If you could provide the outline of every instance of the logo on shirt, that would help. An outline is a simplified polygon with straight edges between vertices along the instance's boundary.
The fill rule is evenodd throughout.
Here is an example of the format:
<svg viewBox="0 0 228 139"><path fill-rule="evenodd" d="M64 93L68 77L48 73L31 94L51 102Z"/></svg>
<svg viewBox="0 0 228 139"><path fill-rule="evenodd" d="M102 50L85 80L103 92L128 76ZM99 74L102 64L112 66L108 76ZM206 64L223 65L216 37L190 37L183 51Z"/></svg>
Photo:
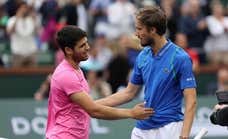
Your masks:
<svg viewBox="0 0 228 139"><path fill-rule="evenodd" d="M168 68L164 68L163 70L165 73L169 73L170 72Z"/></svg>
<svg viewBox="0 0 228 139"><path fill-rule="evenodd" d="M186 81L193 81L195 79L191 77L189 78L187 78Z"/></svg>

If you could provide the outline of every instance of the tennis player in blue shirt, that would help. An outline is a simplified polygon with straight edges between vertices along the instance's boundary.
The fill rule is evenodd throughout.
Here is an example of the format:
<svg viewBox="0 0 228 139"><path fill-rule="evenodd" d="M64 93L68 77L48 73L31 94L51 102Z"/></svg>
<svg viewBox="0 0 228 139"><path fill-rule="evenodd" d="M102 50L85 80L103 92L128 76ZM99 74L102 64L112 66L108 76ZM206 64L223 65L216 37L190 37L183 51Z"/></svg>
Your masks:
<svg viewBox="0 0 228 139"><path fill-rule="evenodd" d="M144 98L146 108L147 107L153 108L155 112L149 119L143 120L138 120L135 127L132 132L131 139L189 139L189 137L196 107L196 84L192 69L192 61L186 52L181 48L169 40L167 40L165 36L167 20L164 12L158 7L153 6L140 9L136 15L136 20L135 24L136 30L136 35L140 40L143 49L137 57L128 86L124 89L106 98L97 101L97 103L110 106L116 106L128 102L137 96L141 85L145 85ZM182 112L182 101L183 97L185 101L185 106L184 115Z"/></svg>

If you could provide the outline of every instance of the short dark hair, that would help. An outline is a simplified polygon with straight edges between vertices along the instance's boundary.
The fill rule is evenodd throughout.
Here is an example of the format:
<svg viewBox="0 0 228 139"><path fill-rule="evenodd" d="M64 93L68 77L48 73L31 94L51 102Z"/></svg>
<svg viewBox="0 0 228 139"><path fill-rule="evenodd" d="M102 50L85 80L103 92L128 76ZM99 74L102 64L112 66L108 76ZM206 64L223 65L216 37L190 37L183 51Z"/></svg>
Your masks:
<svg viewBox="0 0 228 139"><path fill-rule="evenodd" d="M57 35L56 39L59 46L63 51L65 53L64 49L66 48L64 47L68 47L73 49L74 47L77 43L77 42L81 40L82 38L87 37L87 36L86 32L79 28L75 26L70 25L63 27L57 34Z"/></svg>
<svg viewBox="0 0 228 139"><path fill-rule="evenodd" d="M136 19L141 23L146 26L146 27L148 30L152 28L153 27L155 27L157 31L157 34L161 35L165 34L166 30L167 22L166 16L164 12L160 7L156 6L150 6L143 8L139 9L139 10L136 14Z"/></svg>

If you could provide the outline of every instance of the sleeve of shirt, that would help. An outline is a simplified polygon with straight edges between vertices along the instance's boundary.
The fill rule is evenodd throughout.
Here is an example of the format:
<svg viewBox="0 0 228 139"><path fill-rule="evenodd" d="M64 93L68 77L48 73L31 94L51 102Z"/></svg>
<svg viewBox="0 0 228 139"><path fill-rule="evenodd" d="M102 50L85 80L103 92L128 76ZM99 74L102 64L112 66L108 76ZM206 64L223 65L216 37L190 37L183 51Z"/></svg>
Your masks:
<svg viewBox="0 0 228 139"><path fill-rule="evenodd" d="M133 70L131 74L130 82L134 84L139 85L143 84L142 74L141 73L141 69L139 67L140 60L139 57L137 57L136 62L135 62Z"/></svg>
<svg viewBox="0 0 228 139"><path fill-rule="evenodd" d="M7 30L11 29L16 21L16 18L15 17L11 17L8 21L7 26Z"/></svg>
<svg viewBox="0 0 228 139"><path fill-rule="evenodd" d="M181 89L192 88L196 88L196 83L194 75L192 69L192 62L190 58L191 57L185 56L184 59L183 57L180 65L180 69L179 73L180 77L179 80L180 78L180 83Z"/></svg>
<svg viewBox="0 0 228 139"><path fill-rule="evenodd" d="M61 87L63 90L68 96L74 93L78 93L84 91L83 86L81 82L79 76L81 75L77 75L74 71L66 71L59 81L58 81L61 86Z"/></svg>

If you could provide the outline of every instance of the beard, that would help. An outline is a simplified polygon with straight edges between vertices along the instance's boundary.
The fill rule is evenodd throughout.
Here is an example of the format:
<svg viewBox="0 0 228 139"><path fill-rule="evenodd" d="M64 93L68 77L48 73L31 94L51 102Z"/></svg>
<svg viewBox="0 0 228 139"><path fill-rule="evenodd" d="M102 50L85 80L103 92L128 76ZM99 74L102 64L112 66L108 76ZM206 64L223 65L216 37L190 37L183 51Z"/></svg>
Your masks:
<svg viewBox="0 0 228 139"><path fill-rule="evenodd" d="M144 47L148 46L152 46L156 43L155 42L153 38L145 38L145 41L141 41L141 46Z"/></svg>
<svg viewBox="0 0 228 139"><path fill-rule="evenodd" d="M86 61L88 58L88 56L78 55L73 55L72 58L75 62L79 62L78 63L82 61Z"/></svg>

